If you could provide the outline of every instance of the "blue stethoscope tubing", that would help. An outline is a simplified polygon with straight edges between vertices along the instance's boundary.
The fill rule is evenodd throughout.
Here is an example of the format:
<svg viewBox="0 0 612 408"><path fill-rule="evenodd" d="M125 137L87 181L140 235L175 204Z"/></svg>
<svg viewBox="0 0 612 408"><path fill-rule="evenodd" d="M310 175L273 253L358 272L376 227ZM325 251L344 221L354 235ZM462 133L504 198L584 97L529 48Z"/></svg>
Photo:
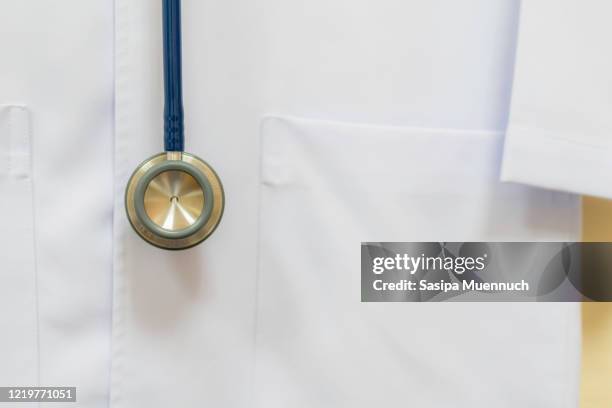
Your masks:
<svg viewBox="0 0 612 408"><path fill-rule="evenodd" d="M164 114L164 143L166 152L180 152L184 151L184 114L182 88L182 56L181 23L181 0L163 0L163 42L164 88L165 101Z"/></svg>

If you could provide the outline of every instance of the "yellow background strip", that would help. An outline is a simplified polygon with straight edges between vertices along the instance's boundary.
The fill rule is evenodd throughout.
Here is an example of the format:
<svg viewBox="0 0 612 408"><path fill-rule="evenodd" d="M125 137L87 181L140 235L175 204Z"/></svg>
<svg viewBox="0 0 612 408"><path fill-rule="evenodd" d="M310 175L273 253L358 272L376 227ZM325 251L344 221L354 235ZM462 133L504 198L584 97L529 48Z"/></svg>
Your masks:
<svg viewBox="0 0 612 408"><path fill-rule="evenodd" d="M582 304L582 313L583 321L581 389L581 395L580 408L595 408L612 407L612 303L600 303L590 302ZM612 201L590 198L583 198L583 241L591 241L612 242Z"/></svg>

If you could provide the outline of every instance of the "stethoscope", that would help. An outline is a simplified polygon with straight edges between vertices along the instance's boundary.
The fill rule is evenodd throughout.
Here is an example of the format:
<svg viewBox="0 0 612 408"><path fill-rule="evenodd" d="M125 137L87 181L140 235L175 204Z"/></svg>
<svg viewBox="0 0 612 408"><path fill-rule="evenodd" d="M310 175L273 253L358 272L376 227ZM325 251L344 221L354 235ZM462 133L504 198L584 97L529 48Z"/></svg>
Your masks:
<svg viewBox="0 0 612 408"><path fill-rule="evenodd" d="M181 25L181 10L180 0L163 0L163 44L165 104L164 111L164 136L165 152L155 155L139 165L131 177L126 188L125 203L128 219L138 235L151 244L164 249L177 250L189 248L201 243L213 233L222 218L224 207L224 193L222 183L213 169L205 162L194 155L184 152L184 131L182 98Z"/></svg>

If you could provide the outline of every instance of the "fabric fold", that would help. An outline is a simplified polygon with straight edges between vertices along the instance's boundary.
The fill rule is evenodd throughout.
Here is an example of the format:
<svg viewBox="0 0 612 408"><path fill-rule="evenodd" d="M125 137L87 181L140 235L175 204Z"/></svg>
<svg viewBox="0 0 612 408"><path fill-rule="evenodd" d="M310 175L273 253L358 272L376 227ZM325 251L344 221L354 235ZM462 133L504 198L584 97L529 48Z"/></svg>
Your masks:
<svg viewBox="0 0 612 408"><path fill-rule="evenodd" d="M612 198L612 114L612 74L612 57L607 51L612 30L608 20L612 10L612 3L600 1L558 0L528 0L521 3L520 21L511 107L503 161L502 180L522 183L555 190Z"/></svg>

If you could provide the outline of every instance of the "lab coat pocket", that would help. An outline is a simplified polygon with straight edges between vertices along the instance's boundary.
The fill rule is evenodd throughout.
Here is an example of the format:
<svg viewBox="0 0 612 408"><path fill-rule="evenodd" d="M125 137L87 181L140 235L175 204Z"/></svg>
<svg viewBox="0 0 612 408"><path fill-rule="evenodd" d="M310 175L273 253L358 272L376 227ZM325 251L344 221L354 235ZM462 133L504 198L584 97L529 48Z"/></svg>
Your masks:
<svg viewBox="0 0 612 408"><path fill-rule="evenodd" d="M565 240L578 238L579 200L574 196L497 182L503 134L496 132L375 126L268 116L262 123L262 148L259 273L256 336L255 399L259 407L302 407L447 406L462 407L567 406L577 392L577 378L566 373L577 371L579 344L579 314L577 305L471 304L373 304L360 303L360 241L424 241ZM538 381L546 383L541 387L532 387Z"/></svg>
<svg viewBox="0 0 612 408"><path fill-rule="evenodd" d="M38 323L37 319L34 218L33 209L33 189L30 154L30 115L27 107L14 105L0 105L0 212L2 219L0 238L0 321L2 325L0 340L0 384L7 386L11 385L32 386L37 385L38 371L37 333Z"/></svg>

